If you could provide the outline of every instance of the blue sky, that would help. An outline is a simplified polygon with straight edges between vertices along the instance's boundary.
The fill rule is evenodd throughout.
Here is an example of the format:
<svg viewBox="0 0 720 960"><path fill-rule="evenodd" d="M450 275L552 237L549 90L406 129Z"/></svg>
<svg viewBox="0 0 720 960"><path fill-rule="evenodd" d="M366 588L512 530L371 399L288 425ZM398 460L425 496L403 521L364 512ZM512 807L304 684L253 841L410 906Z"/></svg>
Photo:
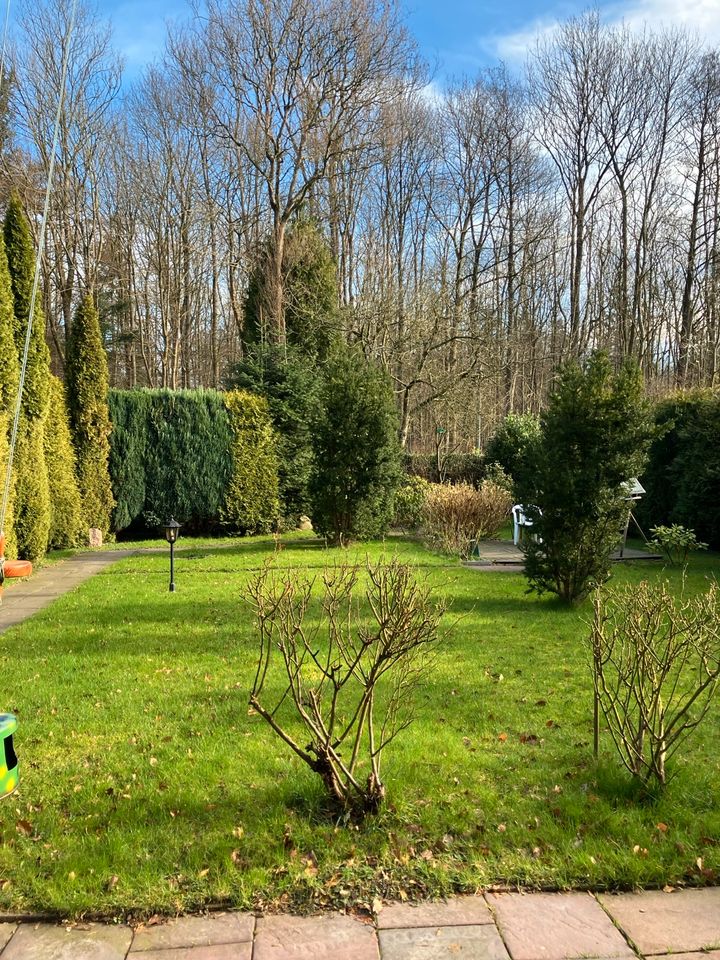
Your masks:
<svg viewBox="0 0 720 960"><path fill-rule="evenodd" d="M441 84L446 78L475 73L480 67L495 64L501 59L513 67L521 65L528 46L537 34L552 30L556 21L585 9L588 4L579 0L419 0L403 0L407 24L419 42L423 54L435 69L436 82ZM116 45L126 59L127 79L132 79L162 49L166 20L185 20L191 13L186 0L99 0L100 12L112 19ZM637 28L646 22L656 27L661 24L686 26L711 43L720 44L720 0L600 0L596 5L607 22L625 21Z"/></svg>

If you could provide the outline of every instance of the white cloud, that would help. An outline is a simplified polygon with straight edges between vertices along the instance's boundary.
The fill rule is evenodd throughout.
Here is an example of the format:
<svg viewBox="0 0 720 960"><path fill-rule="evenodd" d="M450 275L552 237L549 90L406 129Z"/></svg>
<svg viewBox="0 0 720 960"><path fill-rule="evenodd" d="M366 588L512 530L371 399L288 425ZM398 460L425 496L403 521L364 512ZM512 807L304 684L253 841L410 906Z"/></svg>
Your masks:
<svg viewBox="0 0 720 960"><path fill-rule="evenodd" d="M624 3L607 3L599 5L599 12L604 23L613 24L625 23L630 29L640 31L645 28L682 27L697 34L708 45L720 45L720 0L630 0ZM538 38L551 36L558 24L558 17L543 16L532 20L518 30L488 38L485 45L495 56L511 65L520 65Z"/></svg>

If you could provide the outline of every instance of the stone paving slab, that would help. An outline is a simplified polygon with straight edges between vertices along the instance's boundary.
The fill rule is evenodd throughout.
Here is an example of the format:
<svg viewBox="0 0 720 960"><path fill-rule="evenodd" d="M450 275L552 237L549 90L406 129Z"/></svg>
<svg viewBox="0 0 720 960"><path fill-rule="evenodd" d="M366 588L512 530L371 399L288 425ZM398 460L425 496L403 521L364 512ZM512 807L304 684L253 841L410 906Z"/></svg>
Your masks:
<svg viewBox="0 0 720 960"><path fill-rule="evenodd" d="M671 953L691 953L720 947L720 887L666 892L660 891L647 891L639 893L601 895L598 899L642 954L649 955Z"/></svg>
<svg viewBox="0 0 720 960"><path fill-rule="evenodd" d="M508 953L494 925L477 925L441 926L422 928L380 930L379 936L381 960L508 960Z"/></svg>
<svg viewBox="0 0 720 960"><path fill-rule="evenodd" d="M132 938L132 932L127 926L119 925L88 924L76 927L67 927L54 924L21 924L2 953L2 960L125 960Z"/></svg>
<svg viewBox="0 0 720 960"><path fill-rule="evenodd" d="M268 916L257 920L253 960L379 960L377 936L373 926L351 917L338 914L316 917L296 917L284 915Z"/></svg>
<svg viewBox="0 0 720 960"><path fill-rule="evenodd" d="M186 948L222 944L235 944L245 942L252 942L255 924L255 918L251 913L229 912L202 916L189 916L150 926L141 926L136 931L130 953L131 956L146 951L173 948ZM148 960L140 955L137 960Z"/></svg>
<svg viewBox="0 0 720 960"><path fill-rule="evenodd" d="M492 924L493 918L487 904L482 896L459 896L448 901L428 902L415 905L402 903L389 905L380 912L377 919L377 926L379 930L406 928Z"/></svg>
<svg viewBox="0 0 720 960"><path fill-rule="evenodd" d="M720 950L712 950L705 952L677 953L662 955L656 955L659 960L720 960Z"/></svg>
<svg viewBox="0 0 720 960"><path fill-rule="evenodd" d="M136 955L146 960L252 960L252 943L224 944L218 944L210 946L200 946L185 948L173 948L147 951Z"/></svg>
<svg viewBox="0 0 720 960"><path fill-rule="evenodd" d="M499 928L513 960L572 960L576 958L606 958L635 956L623 937L599 904L589 893L539 893L531 894L513 893L488 895L487 900L495 914Z"/></svg>
<svg viewBox="0 0 720 960"><path fill-rule="evenodd" d="M0 951L4 948L16 930L18 925L14 923L0 923Z"/></svg>

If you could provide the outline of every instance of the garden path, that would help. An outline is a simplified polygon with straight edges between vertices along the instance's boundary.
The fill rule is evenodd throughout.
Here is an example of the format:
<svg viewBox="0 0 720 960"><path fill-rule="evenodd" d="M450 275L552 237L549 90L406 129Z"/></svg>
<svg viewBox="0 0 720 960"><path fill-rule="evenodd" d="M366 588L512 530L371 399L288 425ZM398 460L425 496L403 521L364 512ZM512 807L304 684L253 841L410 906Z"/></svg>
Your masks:
<svg viewBox="0 0 720 960"><path fill-rule="evenodd" d="M620 894L560 893L503 893L457 897L445 902L385 905L374 922L334 913L305 918L286 915L253 916L249 913L231 912L152 922L134 929L124 924L79 923L63 925L25 921L0 923L0 960L577 960L581 958L675 960L718 960L720 956L720 888L662 891Z"/></svg>
<svg viewBox="0 0 720 960"><path fill-rule="evenodd" d="M2 590L2 602L0 606L0 633L24 621L108 566L137 552L133 550L98 550L80 553L42 568L26 580L17 581L7 580Z"/></svg>

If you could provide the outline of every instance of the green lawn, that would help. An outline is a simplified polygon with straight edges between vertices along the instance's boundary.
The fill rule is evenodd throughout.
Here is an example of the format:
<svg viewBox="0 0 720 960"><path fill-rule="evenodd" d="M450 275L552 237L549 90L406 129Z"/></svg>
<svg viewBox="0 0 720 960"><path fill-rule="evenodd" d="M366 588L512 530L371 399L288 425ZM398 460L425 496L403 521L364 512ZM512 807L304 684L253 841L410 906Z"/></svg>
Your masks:
<svg viewBox="0 0 720 960"><path fill-rule="evenodd" d="M312 906L372 903L373 897L414 898L505 883L541 887L621 887L708 882L720 873L720 706L716 705L675 766L676 778L655 804L637 800L606 739L601 765L592 764L591 685L586 644L588 609L564 610L551 599L528 596L521 575L466 569L401 538L350 550L349 557L400 555L418 566L449 605L448 620L462 618L441 650L435 673L418 693L417 723L389 749L385 766L389 804L379 816L349 829L327 819L319 785L257 716L248 715L247 694L257 653L250 610L240 599L249 573L259 567L274 541L254 538L220 549L195 543L176 557L177 594L167 593L168 562L166 554L140 555L121 561L26 624L2 635L3 708L17 712L20 790L0 804L0 909L53 911L67 915L175 912L208 904ZM276 556L282 565L316 569L338 557L310 537L293 536ZM699 590L720 566L720 557L708 554L692 558L688 587ZM616 582L661 576L661 565L646 562L616 567Z"/></svg>

